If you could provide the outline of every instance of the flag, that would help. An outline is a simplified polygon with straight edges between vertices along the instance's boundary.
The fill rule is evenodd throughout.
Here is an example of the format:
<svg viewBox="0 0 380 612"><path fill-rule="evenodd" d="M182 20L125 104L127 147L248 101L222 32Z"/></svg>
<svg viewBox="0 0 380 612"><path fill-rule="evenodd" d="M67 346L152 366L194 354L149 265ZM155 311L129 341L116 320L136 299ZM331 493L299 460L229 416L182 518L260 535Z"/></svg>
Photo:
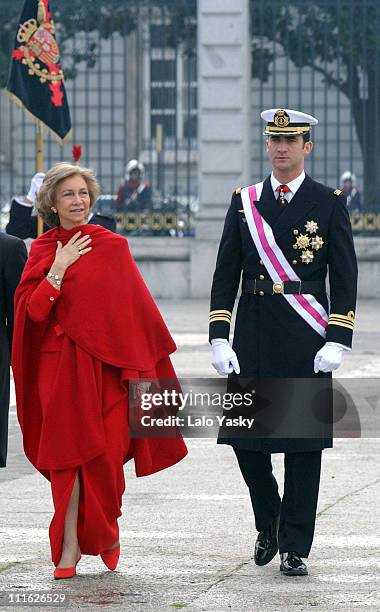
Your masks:
<svg viewBox="0 0 380 612"><path fill-rule="evenodd" d="M64 83L64 76L60 64L59 48L55 36L55 27L49 7L49 0L26 0L24 5L16 35L14 48L12 52L7 88L9 95L17 103L29 114L34 121L41 122L61 144L71 138L71 124L70 113Z"/></svg>

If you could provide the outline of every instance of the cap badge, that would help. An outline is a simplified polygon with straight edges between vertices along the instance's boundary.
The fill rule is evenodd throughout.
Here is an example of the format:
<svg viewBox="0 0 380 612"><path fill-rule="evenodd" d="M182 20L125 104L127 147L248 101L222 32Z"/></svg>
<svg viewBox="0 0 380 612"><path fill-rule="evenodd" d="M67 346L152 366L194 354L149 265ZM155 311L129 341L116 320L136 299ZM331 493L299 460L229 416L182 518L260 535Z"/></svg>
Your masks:
<svg viewBox="0 0 380 612"><path fill-rule="evenodd" d="M275 114L273 120L274 124L279 128L283 128L287 127L290 121L290 117L289 116L286 112L285 110L277 110Z"/></svg>

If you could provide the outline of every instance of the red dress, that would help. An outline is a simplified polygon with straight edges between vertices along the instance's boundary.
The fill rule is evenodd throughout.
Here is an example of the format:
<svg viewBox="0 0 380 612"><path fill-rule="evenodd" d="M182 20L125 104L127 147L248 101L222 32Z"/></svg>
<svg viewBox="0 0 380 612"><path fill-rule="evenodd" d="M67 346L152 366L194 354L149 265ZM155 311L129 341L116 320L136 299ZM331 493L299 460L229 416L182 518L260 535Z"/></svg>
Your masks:
<svg viewBox="0 0 380 612"><path fill-rule="evenodd" d="M128 423L128 380L139 378L176 378L168 355L176 347L130 255L126 240L97 226L86 225L79 228L84 233L92 235L93 251L81 258L67 269L60 291L56 289L45 279L54 259L57 239L64 244L78 229L66 231L62 227L51 230L33 242L31 253L15 297L15 338L12 361L16 389L18 418L23 432L24 449L29 460L51 483L55 512L49 531L53 564L57 565L61 557L65 516L77 472L80 480L80 492L78 522L78 540L82 554L97 555L113 545L118 539L118 518L121 514L122 496L125 488L123 464L133 457L137 476L150 474L175 464L188 453L181 436L162 439L130 438Z"/></svg>

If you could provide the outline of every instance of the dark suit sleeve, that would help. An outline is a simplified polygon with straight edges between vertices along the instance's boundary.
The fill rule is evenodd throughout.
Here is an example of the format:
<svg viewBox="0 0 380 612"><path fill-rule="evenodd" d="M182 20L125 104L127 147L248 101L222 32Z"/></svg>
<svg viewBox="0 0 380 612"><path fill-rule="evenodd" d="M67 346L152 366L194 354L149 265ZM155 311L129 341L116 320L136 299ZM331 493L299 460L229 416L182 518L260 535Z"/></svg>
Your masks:
<svg viewBox="0 0 380 612"><path fill-rule="evenodd" d="M13 198L11 205L9 216L9 221L6 227L6 233L24 239L29 238L37 238L37 216L32 216L33 206L25 206L17 202L17 200Z"/></svg>
<svg viewBox="0 0 380 612"><path fill-rule="evenodd" d="M241 197L235 191L231 200L231 204L227 213L218 252L215 271L213 277L211 296L209 324L209 341L216 338L222 338L229 339L231 316L239 285L242 267L241 254L241 239L238 221L238 208L242 208L241 201Z"/></svg>
<svg viewBox="0 0 380 612"><path fill-rule="evenodd" d="M19 239L12 248L9 248L4 267L4 289L6 309L7 330L9 338L10 346L12 342L13 331L14 309L13 303L14 299L14 294L21 277L27 258L27 250L23 241Z"/></svg>
<svg viewBox="0 0 380 612"><path fill-rule="evenodd" d="M346 204L346 199L344 195L340 195L335 202L329 229L329 246L328 257L330 292L330 314L326 340L340 343L352 347L352 337L354 325L357 289L357 280L358 270L350 220Z"/></svg>

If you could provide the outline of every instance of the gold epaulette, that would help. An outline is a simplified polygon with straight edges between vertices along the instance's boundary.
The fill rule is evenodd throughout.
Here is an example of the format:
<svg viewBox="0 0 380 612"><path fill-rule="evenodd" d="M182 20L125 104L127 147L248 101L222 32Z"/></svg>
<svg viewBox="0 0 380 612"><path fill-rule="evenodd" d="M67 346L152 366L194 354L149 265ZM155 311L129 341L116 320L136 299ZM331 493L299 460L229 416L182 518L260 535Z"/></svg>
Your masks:
<svg viewBox="0 0 380 612"><path fill-rule="evenodd" d="M237 195L241 193L242 187L239 187L235 189L235 194Z"/></svg>
<svg viewBox="0 0 380 612"><path fill-rule="evenodd" d="M342 194L342 190L338 189L335 189L333 193L334 193L335 196L340 196Z"/></svg>

